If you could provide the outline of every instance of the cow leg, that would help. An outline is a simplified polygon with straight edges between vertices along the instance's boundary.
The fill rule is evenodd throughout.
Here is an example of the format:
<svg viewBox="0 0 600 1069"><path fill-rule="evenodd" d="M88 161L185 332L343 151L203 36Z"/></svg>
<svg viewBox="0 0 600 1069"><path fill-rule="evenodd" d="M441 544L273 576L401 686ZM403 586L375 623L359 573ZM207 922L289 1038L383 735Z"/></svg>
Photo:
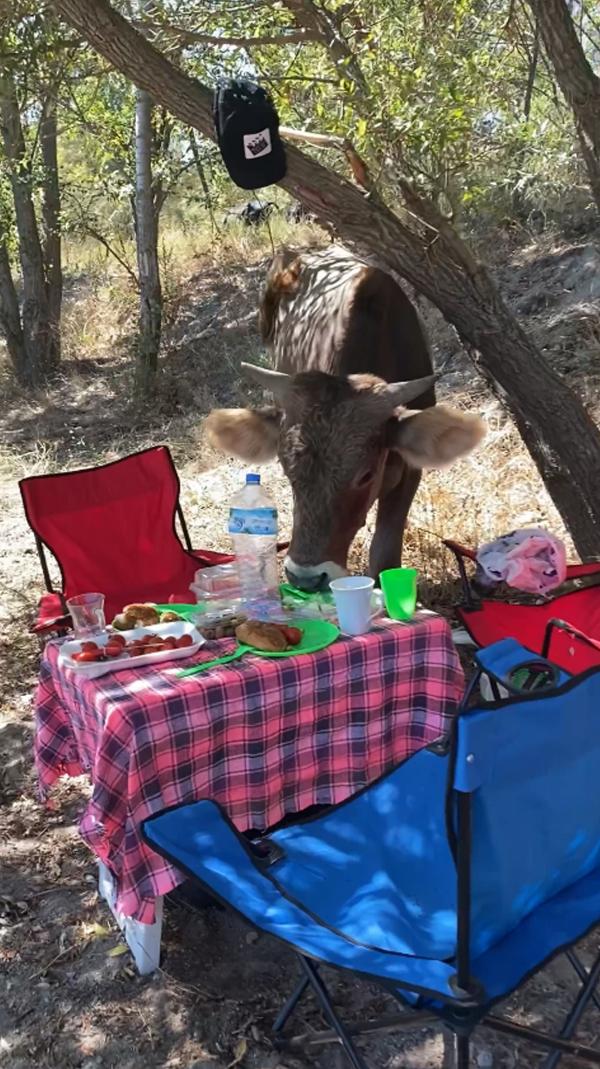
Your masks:
<svg viewBox="0 0 600 1069"><path fill-rule="evenodd" d="M385 569L399 567L401 563L404 530L409 511L421 479L421 471L405 467L398 483L379 497L377 512L376 527L370 549L369 568L370 575L375 578Z"/></svg>

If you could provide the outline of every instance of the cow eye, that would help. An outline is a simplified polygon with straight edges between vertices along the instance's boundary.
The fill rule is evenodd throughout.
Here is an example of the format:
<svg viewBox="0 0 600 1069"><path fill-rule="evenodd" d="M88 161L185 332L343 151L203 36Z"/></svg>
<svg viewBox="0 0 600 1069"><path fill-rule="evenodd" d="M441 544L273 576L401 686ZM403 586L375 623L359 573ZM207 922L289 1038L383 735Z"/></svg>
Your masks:
<svg viewBox="0 0 600 1069"><path fill-rule="evenodd" d="M363 487L368 485L372 480L374 476L374 473L372 469L368 469L361 474L356 481L355 484L358 487Z"/></svg>

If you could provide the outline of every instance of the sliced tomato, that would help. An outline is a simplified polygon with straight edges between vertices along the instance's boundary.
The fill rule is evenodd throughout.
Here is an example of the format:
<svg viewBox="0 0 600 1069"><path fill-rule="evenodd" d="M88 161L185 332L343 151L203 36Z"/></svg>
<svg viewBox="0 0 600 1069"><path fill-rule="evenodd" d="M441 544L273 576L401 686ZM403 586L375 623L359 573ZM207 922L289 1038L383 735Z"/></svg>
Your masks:
<svg viewBox="0 0 600 1069"><path fill-rule="evenodd" d="M191 635L185 633L176 639L176 644L177 648L185 648L193 645L193 639Z"/></svg>
<svg viewBox="0 0 600 1069"><path fill-rule="evenodd" d="M172 650L177 648L177 640L175 636L167 636L164 640L164 645L166 649Z"/></svg>

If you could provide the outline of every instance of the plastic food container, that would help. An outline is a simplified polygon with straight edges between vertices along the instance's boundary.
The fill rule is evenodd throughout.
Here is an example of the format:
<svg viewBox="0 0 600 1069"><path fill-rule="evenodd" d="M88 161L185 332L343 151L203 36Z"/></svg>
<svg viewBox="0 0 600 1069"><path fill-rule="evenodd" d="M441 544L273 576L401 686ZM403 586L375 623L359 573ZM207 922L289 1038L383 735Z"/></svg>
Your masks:
<svg viewBox="0 0 600 1069"><path fill-rule="evenodd" d="M193 644L180 649L165 650L133 657L124 654L120 657L98 662L82 663L72 659L72 655L81 650L82 644L81 640L70 640L62 643L57 662L62 669L68 668L74 670L78 675L93 679L110 672L156 664L162 661L182 659L194 655L205 641L192 623L181 621L138 628L132 630L117 632L128 641L151 633L163 637L170 636L179 637L184 634L191 635ZM109 631L101 635L93 637L98 647L107 645L111 636Z"/></svg>
<svg viewBox="0 0 600 1069"><path fill-rule="evenodd" d="M194 580L190 588L196 596L198 601L205 601L214 599L225 600L239 599L241 595L239 576L235 564L231 563L208 568L200 569L195 573Z"/></svg>

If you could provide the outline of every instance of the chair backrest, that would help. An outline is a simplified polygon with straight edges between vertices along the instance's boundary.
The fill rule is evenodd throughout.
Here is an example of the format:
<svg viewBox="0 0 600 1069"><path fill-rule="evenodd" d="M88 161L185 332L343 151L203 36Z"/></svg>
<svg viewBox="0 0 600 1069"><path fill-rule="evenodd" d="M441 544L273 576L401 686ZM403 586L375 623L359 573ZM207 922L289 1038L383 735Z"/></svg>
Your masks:
<svg viewBox="0 0 600 1069"><path fill-rule="evenodd" d="M594 669L538 696L531 694L475 708L458 719L454 788L471 796L472 828L471 859L471 956L482 953L540 904L572 885L600 864L600 669Z"/></svg>
<svg viewBox="0 0 600 1069"><path fill-rule="evenodd" d="M169 450L164 446L158 446L96 468L22 479L20 488L28 522L33 531L52 553L60 566L65 598L82 592L99 591L105 594L108 614L112 615L127 601L161 598L186 589L198 565L194 557L185 551L175 532L175 516L179 494L179 481Z"/></svg>

